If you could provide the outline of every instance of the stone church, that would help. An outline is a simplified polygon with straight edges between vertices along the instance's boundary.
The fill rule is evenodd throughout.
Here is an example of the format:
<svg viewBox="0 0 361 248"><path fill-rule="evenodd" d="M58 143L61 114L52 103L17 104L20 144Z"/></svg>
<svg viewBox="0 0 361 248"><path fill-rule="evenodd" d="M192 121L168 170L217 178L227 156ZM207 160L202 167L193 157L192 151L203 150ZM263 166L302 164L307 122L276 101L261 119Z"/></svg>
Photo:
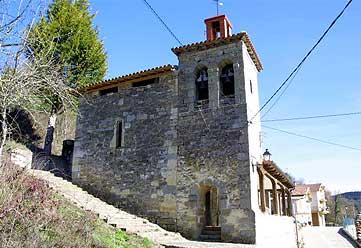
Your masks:
<svg viewBox="0 0 361 248"><path fill-rule="evenodd" d="M293 184L288 178L271 160L263 160L260 137L260 117L253 118L259 108L258 73L264 68L247 33L232 34L232 25L225 15L206 19L207 40L171 49L179 61L178 66L167 65L122 76L94 84L82 89L84 97L81 101L77 124L72 172L73 181L89 191L122 209L146 218L168 230L179 232L185 237L195 240L207 240L242 243L256 243L258 216L275 215L291 215L290 194Z"/></svg>

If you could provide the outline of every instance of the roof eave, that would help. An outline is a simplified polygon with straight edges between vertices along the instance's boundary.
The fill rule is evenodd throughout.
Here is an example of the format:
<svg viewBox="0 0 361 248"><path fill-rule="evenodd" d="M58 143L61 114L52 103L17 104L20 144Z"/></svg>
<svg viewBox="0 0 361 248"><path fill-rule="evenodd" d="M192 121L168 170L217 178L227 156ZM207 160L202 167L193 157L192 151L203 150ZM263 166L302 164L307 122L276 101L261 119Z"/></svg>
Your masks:
<svg viewBox="0 0 361 248"><path fill-rule="evenodd" d="M155 77L162 74L171 72L176 70L177 66L172 65L168 64L168 65L161 66L129 74L109 79L90 85L77 89L81 92L86 92L91 91L110 86L114 84L127 83L125 82L133 81L137 79L141 79L146 77L153 76Z"/></svg>
<svg viewBox="0 0 361 248"><path fill-rule="evenodd" d="M286 174L272 161L264 161L262 165L265 170L269 173L283 184L288 188L291 189L295 188L295 186L294 184ZM276 178L276 173L278 173L279 176L277 176L279 178Z"/></svg>
<svg viewBox="0 0 361 248"><path fill-rule="evenodd" d="M259 72L263 70L263 66L254 46L251 40L246 32L242 32L237 34L236 34L226 38L219 38L213 41L204 41L190 44L178 47L172 48L172 52L178 56L183 53L186 52L195 51L199 51L214 47L223 45L228 44L235 41L241 41L241 40L246 44L248 53L249 53L256 67Z"/></svg>

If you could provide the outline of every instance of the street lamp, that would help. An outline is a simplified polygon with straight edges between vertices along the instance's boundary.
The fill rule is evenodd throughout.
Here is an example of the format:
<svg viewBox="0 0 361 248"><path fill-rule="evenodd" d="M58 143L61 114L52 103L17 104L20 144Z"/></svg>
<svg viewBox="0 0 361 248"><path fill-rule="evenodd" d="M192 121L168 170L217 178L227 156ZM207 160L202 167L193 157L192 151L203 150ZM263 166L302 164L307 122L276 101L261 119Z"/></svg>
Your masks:
<svg viewBox="0 0 361 248"><path fill-rule="evenodd" d="M271 155L272 155L268 150L267 148L266 150L263 154L263 157L264 161L271 161Z"/></svg>

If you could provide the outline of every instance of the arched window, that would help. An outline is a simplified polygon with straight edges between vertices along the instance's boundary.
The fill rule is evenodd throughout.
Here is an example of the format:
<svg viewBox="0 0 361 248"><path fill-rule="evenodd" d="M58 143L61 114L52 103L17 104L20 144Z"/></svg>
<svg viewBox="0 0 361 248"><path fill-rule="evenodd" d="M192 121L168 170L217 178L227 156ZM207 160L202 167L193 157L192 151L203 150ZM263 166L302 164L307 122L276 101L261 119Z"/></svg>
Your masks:
<svg viewBox="0 0 361 248"><path fill-rule="evenodd" d="M222 68L220 78L220 88L221 96L232 97L234 97L235 93L234 76L234 71L233 66L232 64L228 64Z"/></svg>
<svg viewBox="0 0 361 248"><path fill-rule="evenodd" d="M196 75L196 83L195 81L196 87L196 100L199 101L205 101L209 99L208 84L208 73L206 68L202 68L204 69L199 70L197 74Z"/></svg>

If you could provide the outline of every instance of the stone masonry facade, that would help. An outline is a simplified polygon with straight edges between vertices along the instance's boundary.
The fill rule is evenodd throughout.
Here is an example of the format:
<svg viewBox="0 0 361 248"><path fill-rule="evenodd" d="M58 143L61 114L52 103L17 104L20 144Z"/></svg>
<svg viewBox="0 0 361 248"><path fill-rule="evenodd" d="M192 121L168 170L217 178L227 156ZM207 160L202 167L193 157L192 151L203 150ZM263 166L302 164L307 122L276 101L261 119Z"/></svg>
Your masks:
<svg viewBox="0 0 361 248"><path fill-rule="evenodd" d="M201 239L205 226L219 227L222 241L241 243L256 243L256 213L259 209L257 198L257 171L254 167L261 157L259 134L260 130L259 122L250 126L248 122L258 109L258 88L257 75L261 67L246 33L236 35L179 48L173 49L179 60L179 66L153 69L113 80L87 88L80 105L75 141L72 180L91 193L131 213L144 217L168 230L179 232L186 237L195 240ZM223 96L220 92L220 80L222 68L231 64L234 80L234 96ZM196 78L198 72L206 67L209 97L207 101L200 104L197 100ZM101 94L101 90L114 88L107 94Z"/></svg>

